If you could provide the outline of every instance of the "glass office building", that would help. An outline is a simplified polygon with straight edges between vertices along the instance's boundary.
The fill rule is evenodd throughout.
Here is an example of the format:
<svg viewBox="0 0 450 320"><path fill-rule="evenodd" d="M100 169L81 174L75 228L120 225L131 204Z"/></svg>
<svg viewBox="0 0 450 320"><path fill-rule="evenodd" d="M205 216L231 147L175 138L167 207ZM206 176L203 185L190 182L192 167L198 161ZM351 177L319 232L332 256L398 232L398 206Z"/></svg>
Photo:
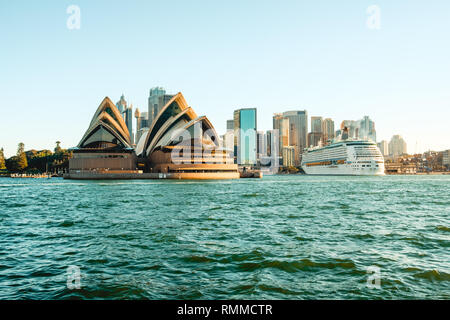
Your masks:
<svg viewBox="0 0 450 320"><path fill-rule="evenodd" d="M234 140L235 162L241 165L252 165L256 164L257 156L257 113L256 108L244 108L234 111L234 125L235 131Z"/></svg>

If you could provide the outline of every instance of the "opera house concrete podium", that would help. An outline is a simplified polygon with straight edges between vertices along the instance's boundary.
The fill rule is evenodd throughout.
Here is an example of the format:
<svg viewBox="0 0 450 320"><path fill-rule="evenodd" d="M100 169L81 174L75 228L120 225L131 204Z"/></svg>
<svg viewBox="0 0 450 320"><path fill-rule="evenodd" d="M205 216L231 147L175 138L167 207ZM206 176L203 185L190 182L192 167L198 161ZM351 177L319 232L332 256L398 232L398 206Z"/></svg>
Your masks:
<svg viewBox="0 0 450 320"><path fill-rule="evenodd" d="M77 146L71 149L73 153L73 158L69 160L69 172L63 178L72 179L221 179L235 179L239 178L238 166L234 163L229 151L220 147L218 135L209 120L204 116L197 116L193 109L188 106L182 94L178 93L164 106L155 118L149 128L140 138L135 149L131 144L131 140L127 126L114 103L107 96L101 103L94 115L88 129Z"/></svg>

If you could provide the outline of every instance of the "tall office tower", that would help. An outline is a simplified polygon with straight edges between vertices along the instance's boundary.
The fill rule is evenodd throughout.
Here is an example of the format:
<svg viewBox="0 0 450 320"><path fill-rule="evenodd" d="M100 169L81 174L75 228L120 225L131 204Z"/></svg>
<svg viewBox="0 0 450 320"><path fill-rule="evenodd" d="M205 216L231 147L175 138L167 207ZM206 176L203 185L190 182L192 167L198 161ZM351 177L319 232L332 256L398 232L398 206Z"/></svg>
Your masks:
<svg viewBox="0 0 450 320"><path fill-rule="evenodd" d="M289 145L294 147L294 155L295 153L294 163L296 166L300 166L300 156L303 152L304 148L308 147L307 143L308 129L308 119L307 110L297 111L285 111L282 116L289 119Z"/></svg>
<svg viewBox="0 0 450 320"><path fill-rule="evenodd" d="M257 131L257 160L260 161L260 159L264 156L266 156L265 139L265 135L264 131Z"/></svg>
<svg viewBox="0 0 450 320"><path fill-rule="evenodd" d="M323 124L322 126L323 119L322 117L314 116L312 117L311 118L311 132L316 133L322 133L323 131Z"/></svg>
<svg viewBox="0 0 450 320"><path fill-rule="evenodd" d="M150 89L150 91L148 101L148 119L150 127L153 121L161 110L170 100L175 95L170 95L166 94L166 92L164 88L160 87L155 87Z"/></svg>
<svg viewBox="0 0 450 320"><path fill-rule="evenodd" d="M280 113L276 113L273 117L273 128L274 130L278 130L279 134L279 150L281 151L283 146L288 146L290 145L289 122L289 118L285 117L281 114Z"/></svg>
<svg viewBox="0 0 450 320"><path fill-rule="evenodd" d="M131 104L130 107L126 108L123 113L124 115L124 119L128 129L130 136L131 144L132 144L136 143L134 142L133 125L133 107Z"/></svg>
<svg viewBox="0 0 450 320"><path fill-rule="evenodd" d="M148 113L149 112L141 112L140 121L141 125L140 129L147 128L149 128Z"/></svg>
<svg viewBox="0 0 450 320"><path fill-rule="evenodd" d="M323 131L323 117L314 116L312 117L311 118L311 131L308 135L308 145L311 146L318 146L323 139L324 134Z"/></svg>
<svg viewBox="0 0 450 320"><path fill-rule="evenodd" d="M234 111L234 143L235 163L245 165L252 165L256 164L257 140L256 134L257 130L257 112L256 108L243 108Z"/></svg>
<svg viewBox="0 0 450 320"><path fill-rule="evenodd" d="M359 122L359 138L364 139L371 140L375 142L376 142L376 135L375 124L368 116L364 116Z"/></svg>
<svg viewBox="0 0 450 320"><path fill-rule="evenodd" d="M267 130L265 136L265 144L266 152L267 156L271 156L272 150L272 144L273 134L273 130Z"/></svg>
<svg viewBox="0 0 450 320"><path fill-rule="evenodd" d="M378 147L383 156L388 156L389 152L388 146L388 142L385 140L383 140L377 144Z"/></svg>
<svg viewBox="0 0 450 320"><path fill-rule="evenodd" d="M407 153L407 147L406 143L403 138L399 135L394 135L391 139L388 146L389 152L389 156L396 157L397 157L403 154Z"/></svg>
<svg viewBox="0 0 450 320"><path fill-rule="evenodd" d="M234 131L234 120L227 120L226 126L226 130L229 131Z"/></svg>
<svg viewBox="0 0 450 320"><path fill-rule="evenodd" d="M328 140L331 140L336 137L335 136L334 122L331 118L327 118L323 120L323 133L324 141L326 144Z"/></svg>
<svg viewBox="0 0 450 320"><path fill-rule="evenodd" d="M116 104L117 109L118 107L119 112L124 119L124 113L127 107L127 103L123 94L122 94L119 101Z"/></svg>

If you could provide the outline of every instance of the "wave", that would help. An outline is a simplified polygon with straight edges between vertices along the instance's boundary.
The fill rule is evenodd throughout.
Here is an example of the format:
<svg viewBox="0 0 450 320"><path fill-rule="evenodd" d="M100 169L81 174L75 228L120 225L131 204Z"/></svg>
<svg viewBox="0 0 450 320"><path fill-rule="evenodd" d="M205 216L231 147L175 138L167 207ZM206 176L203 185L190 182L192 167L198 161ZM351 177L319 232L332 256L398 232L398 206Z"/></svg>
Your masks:
<svg viewBox="0 0 450 320"><path fill-rule="evenodd" d="M307 259L303 259L298 261L290 261L270 260L266 260L261 262L257 262L251 263L252 262L241 263L238 267L246 271L253 271L259 269L272 268L281 270L289 273L293 273L299 271L306 271L314 269L333 269L337 268L346 269L356 269L356 265L352 260L344 259L334 259L327 262L315 262L311 260Z"/></svg>
<svg viewBox="0 0 450 320"><path fill-rule="evenodd" d="M432 269L434 270L430 270L414 274L414 277L428 280L433 282L436 281L450 281L450 274L445 272L438 271L437 269Z"/></svg>
<svg viewBox="0 0 450 320"><path fill-rule="evenodd" d="M440 226L436 226L435 230L436 228L436 230L450 232L450 228L448 227L442 226L444 225L438 225Z"/></svg>
<svg viewBox="0 0 450 320"><path fill-rule="evenodd" d="M241 197L246 198L257 197L260 195L257 193L251 193L249 194L242 194Z"/></svg>

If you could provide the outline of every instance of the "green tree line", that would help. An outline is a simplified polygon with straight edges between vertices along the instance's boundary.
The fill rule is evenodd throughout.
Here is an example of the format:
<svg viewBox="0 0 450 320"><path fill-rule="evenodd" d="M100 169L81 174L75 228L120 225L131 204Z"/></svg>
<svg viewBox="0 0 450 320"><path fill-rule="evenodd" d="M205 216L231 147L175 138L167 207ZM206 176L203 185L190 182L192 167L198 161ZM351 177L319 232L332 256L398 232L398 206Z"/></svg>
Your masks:
<svg viewBox="0 0 450 320"><path fill-rule="evenodd" d="M25 147L23 143L19 143L16 155L9 158L5 159L3 148L0 151L0 173L39 173L57 171L68 169L69 164L69 160L72 156L72 152L60 147L60 143L58 140L53 152L49 150L33 150L25 151Z"/></svg>

